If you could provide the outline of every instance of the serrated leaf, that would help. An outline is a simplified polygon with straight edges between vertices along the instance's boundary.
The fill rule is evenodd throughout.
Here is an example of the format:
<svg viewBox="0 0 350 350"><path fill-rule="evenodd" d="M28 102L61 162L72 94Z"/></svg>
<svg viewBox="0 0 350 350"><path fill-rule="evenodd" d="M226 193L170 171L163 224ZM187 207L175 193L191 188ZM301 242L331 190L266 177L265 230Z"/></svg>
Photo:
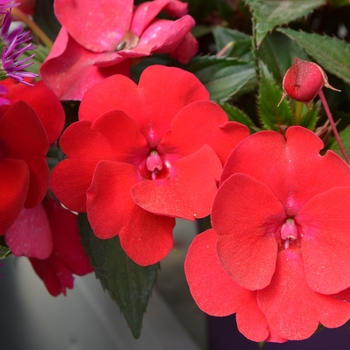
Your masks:
<svg viewBox="0 0 350 350"><path fill-rule="evenodd" d="M186 66L186 69L195 74L208 90L213 101L220 102L225 102L233 96L239 93L242 94L254 90L256 83L256 75L254 66L252 62L243 61L228 57L204 56L200 57L195 57L190 64Z"/></svg>
<svg viewBox="0 0 350 350"><path fill-rule="evenodd" d="M252 10L255 21L256 42L257 42L258 47L266 35L276 27L288 23L301 17L306 16L315 9L325 3L325 0L310 0L306 1L302 0L244 0Z"/></svg>
<svg viewBox="0 0 350 350"><path fill-rule="evenodd" d="M283 100L279 107L277 107L282 95L282 90L276 83L272 75L268 70L266 65L261 60L259 63L259 70L260 74L258 98L258 110L260 119L265 129L279 130L284 126L289 126L294 124L292 111L287 100Z"/></svg>
<svg viewBox="0 0 350 350"><path fill-rule="evenodd" d="M80 234L83 244L90 259L90 261L95 270L96 277L100 280L102 287L109 293L113 300L117 303L127 322L134 337L136 338L140 337L143 315L145 312L153 286L156 280L159 264L144 267L136 264L127 256L121 247L119 242L119 238L115 237L107 240L102 240L96 237L93 232L87 219L86 214L79 214L79 220Z"/></svg>
<svg viewBox="0 0 350 350"><path fill-rule="evenodd" d="M224 48L227 44L232 43L232 46L226 51L225 56L235 57L248 60L252 60L252 53L251 49L252 45L252 37L241 32L231 29L220 26L213 26L212 31L214 38L217 51L218 52Z"/></svg>
<svg viewBox="0 0 350 350"><path fill-rule="evenodd" d="M228 116L230 121L235 121L243 124L247 126L252 130L256 131L256 127L254 123L249 117L249 116L240 109L235 106L228 103L219 103L219 106L225 111Z"/></svg>
<svg viewBox="0 0 350 350"><path fill-rule="evenodd" d="M7 247L0 245L0 259L3 259L7 257L11 252L11 250Z"/></svg>
<svg viewBox="0 0 350 350"><path fill-rule="evenodd" d="M313 107L312 109L307 111L302 117L299 124L300 125L313 131L314 129L315 131L316 123L317 123L320 112L321 106L321 101L318 101Z"/></svg>
<svg viewBox="0 0 350 350"><path fill-rule="evenodd" d="M284 35L274 31L271 35L267 35L260 46L258 51L258 55L264 62L267 66L268 70L272 73L277 83L280 85L282 84L283 77L285 73L290 67L293 63L295 57L305 60L309 60L309 58L305 51L295 42Z"/></svg>
<svg viewBox="0 0 350 350"><path fill-rule="evenodd" d="M285 28L281 28L277 30L294 40L311 56L327 71L337 76L348 84L350 84L350 44L335 37L331 37L324 35L312 34Z"/></svg>
<svg viewBox="0 0 350 350"><path fill-rule="evenodd" d="M342 130L339 134L341 140L346 153L348 156L349 158L350 156L350 127L345 128L347 129ZM344 158L340 150L339 151L339 146L335 139L334 140L330 145L329 148L330 149L334 151L340 156L344 159Z"/></svg>

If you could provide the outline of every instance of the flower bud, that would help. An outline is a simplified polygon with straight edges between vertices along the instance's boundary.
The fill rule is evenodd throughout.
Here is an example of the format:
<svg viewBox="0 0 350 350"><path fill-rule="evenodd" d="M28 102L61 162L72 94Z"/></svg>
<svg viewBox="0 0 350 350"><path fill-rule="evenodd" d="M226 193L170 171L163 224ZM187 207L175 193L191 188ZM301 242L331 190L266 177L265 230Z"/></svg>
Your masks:
<svg viewBox="0 0 350 350"><path fill-rule="evenodd" d="M309 103L313 100L322 88L324 86L333 90L341 92L337 89L336 89L329 84L327 75L322 68L315 63L306 61L296 58L295 58L292 66L287 71L283 79L282 85L283 87L283 94L278 106L280 105L283 100L287 95L299 102L304 102L309 108Z"/></svg>

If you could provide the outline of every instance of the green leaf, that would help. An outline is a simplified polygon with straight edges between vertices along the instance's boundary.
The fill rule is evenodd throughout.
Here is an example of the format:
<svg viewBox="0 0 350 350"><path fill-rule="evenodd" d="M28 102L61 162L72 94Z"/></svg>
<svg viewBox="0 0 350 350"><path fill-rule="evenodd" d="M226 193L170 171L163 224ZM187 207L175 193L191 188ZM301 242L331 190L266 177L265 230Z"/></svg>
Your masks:
<svg viewBox="0 0 350 350"><path fill-rule="evenodd" d="M346 153L348 156L349 158L350 156L350 126L340 132L339 135ZM334 139L332 143L330 144L329 149L333 150L334 151L340 156L343 158L344 158L342 154L339 149L339 146L335 139Z"/></svg>
<svg viewBox="0 0 350 350"><path fill-rule="evenodd" d="M309 0L307 1L301 0L244 0L246 4L248 4L252 11L255 19L256 44L259 46L266 35L276 27L287 23L307 15L315 9L325 3L325 0Z"/></svg>
<svg viewBox="0 0 350 350"><path fill-rule="evenodd" d="M230 121L235 121L243 124L249 127L251 130L256 131L256 127L254 123L249 117L248 115L238 108L233 105L226 103L219 103L220 107L225 111L228 116Z"/></svg>
<svg viewBox="0 0 350 350"><path fill-rule="evenodd" d="M289 126L294 124L292 111L290 105L286 99L282 101L279 107L277 107L282 95L282 90L276 83L272 75L268 70L266 65L260 60L259 65L260 79L259 83L258 102L258 110L261 121L265 129L280 130L284 126Z"/></svg>
<svg viewBox="0 0 350 350"><path fill-rule="evenodd" d="M220 26L214 26L212 29L216 47L218 52L224 48L227 44L232 43L232 45L224 55L227 56L239 58L247 60L253 60L251 48L252 46L252 37L241 32L231 29Z"/></svg>
<svg viewBox="0 0 350 350"><path fill-rule="evenodd" d="M285 73L290 67L293 63L294 58L297 57L304 60L309 60L309 58L305 51L296 43L282 34L274 31L271 35L267 35L260 46L258 51L258 55L264 62L267 65L268 69L273 75L279 85L282 85L282 81Z"/></svg>
<svg viewBox="0 0 350 350"><path fill-rule="evenodd" d="M335 75L350 85L350 44L335 37L324 36L316 34L312 34L304 32L300 32L284 28L280 28L279 31L298 43L311 56L326 70L330 73Z"/></svg>
<svg viewBox="0 0 350 350"><path fill-rule="evenodd" d="M3 259L7 257L11 252L11 251L8 247L1 245L0 246L0 259Z"/></svg>
<svg viewBox="0 0 350 350"><path fill-rule="evenodd" d="M252 62L243 61L228 57L203 56L201 57L195 57L186 68L186 69L195 74L208 90L213 101L220 102L225 102L233 96L237 94L242 94L253 91L256 85L256 75L254 66Z"/></svg>
<svg viewBox="0 0 350 350"><path fill-rule="evenodd" d="M143 315L146 309L153 286L156 280L159 264L144 267L136 264L126 255L120 245L119 238L115 237L107 240L101 240L95 236L89 224L86 214L79 214L79 221L80 233L82 242L90 258L90 261L95 270L96 277L100 280L102 286L110 295L120 308L134 337L139 338L141 331Z"/></svg>
<svg viewBox="0 0 350 350"><path fill-rule="evenodd" d="M318 101L313 107L312 109L307 111L301 118L299 125L300 125L313 131L315 130L316 124L317 123L320 112L321 106L321 101Z"/></svg>

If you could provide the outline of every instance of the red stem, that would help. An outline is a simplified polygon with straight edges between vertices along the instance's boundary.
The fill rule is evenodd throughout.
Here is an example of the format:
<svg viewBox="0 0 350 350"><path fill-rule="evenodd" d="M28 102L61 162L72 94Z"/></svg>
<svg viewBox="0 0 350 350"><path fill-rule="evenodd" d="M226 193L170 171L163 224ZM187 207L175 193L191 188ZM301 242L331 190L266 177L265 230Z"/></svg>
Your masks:
<svg viewBox="0 0 350 350"><path fill-rule="evenodd" d="M350 165L350 161L348 157L341 141L335 124L331 113L327 102L324 94L322 90L320 90L318 94L320 98L327 116L328 118L333 131L333 133L338 144L340 150L348 165Z"/></svg>

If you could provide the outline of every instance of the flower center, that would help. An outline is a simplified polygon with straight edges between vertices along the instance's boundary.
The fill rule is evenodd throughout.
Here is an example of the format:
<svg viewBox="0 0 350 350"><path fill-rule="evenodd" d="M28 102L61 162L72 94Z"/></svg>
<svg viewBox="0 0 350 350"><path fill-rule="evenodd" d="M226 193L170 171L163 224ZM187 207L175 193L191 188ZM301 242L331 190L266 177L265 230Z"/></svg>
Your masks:
<svg viewBox="0 0 350 350"><path fill-rule="evenodd" d="M151 179L153 180L166 177L168 174L171 167L171 166L168 160L163 161L157 150L151 150L146 160L146 166L148 171L147 172L151 174ZM146 176L146 178L148 177L150 176Z"/></svg>
<svg viewBox="0 0 350 350"><path fill-rule="evenodd" d="M127 30L125 34L121 39L121 40L118 45L117 44L116 51L118 51L132 49L136 47L139 41L139 37L133 33L128 31Z"/></svg>
<svg viewBox="0 0 350 350"><path fill-rule="evenodd" d="M284 248L286 249L288 248L291 241L295 241L299 236L298 231L298 229L295 222L293 218L288 218L281 228L281 237L284 242Z"/></svg>

